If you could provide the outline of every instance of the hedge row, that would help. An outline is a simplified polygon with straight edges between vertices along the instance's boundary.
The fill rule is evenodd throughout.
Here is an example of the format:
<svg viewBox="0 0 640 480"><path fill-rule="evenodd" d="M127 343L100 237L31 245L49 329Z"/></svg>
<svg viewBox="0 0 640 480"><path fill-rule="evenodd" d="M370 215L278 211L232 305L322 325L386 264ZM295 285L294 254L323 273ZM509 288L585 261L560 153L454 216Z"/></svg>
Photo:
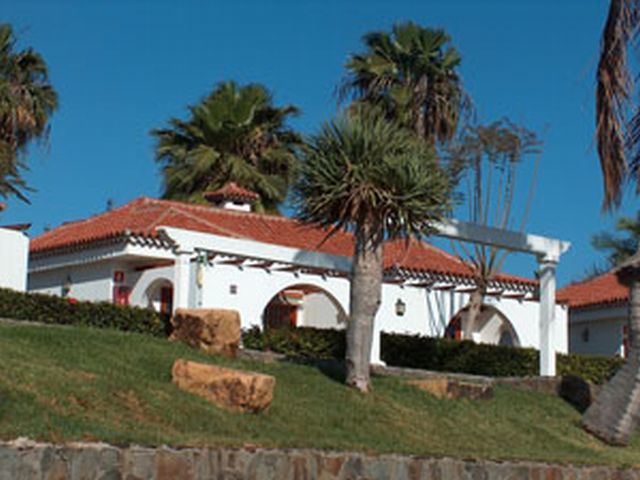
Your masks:
<svg viewBox="0 0 640 480"><path fill-rule="evenodd" d="M533 349L477 344L470 341L457 341L448 339L425 337L415 335L383 334L381 341L381 357L388 365L439 371L454 372L490 376L510 377L537 376L539 369L539 353ZM274 329L263 332L256 328L244 332L243 343L246 348L274 351L291 357L344 359L345 351L345 331L302 327L293 329ZM625 361L619 358L570 354L557 356L559 375L573 374L595 383L605 383Z"/></svg>
<svg viewBox="0 0 640 480"><path fill-rule="evenodd" d="M331 329L320 329L308 327L269 329L263 332L257 326L243 332L243 347L251 349L276 352L283 354L289 357L300 358L331 359L344 359L346 352L346 342L344 331Z"/></svg>
<svg viewBox="0 0 640 480"><path fill-rule="evenodd" d="M165 336L168 330L167 321L162 319L158 313L150 309L120 306L105 302L97 302L78 301L74 299L42 294L17 292L9 289L0 288L0 318L34 321L48 324L79 325L114 329L149 334L156 336Z"/></svg>

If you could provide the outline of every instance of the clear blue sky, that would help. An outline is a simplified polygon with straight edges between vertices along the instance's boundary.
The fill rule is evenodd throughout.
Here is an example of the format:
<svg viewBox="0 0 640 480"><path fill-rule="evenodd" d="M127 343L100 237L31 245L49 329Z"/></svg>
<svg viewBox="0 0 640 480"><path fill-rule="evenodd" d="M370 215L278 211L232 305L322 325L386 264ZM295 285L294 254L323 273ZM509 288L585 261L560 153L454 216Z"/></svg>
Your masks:
<svg viewBox="0 0 640 480"><path fill-rule="evenodd" d="M217 81L262 82L273 91L277 103L293 103L303 110L293 126L308 133L335 114L334 88L343 74L343 65L349 53L361 50L361 37L366 31L389 28L394 22L408 20L448 30L463 58L461 71L465 87L474 101L480 120L487 122L506 115L540 133L545 144L528 231L572 241L573 246L558 268L561 285L580 276L599 256L588 244L592 234L613 225L616 215L601 216L602 184L593 141L594 79L600 33L608 5L608 0L529 0L303 1L125 1L3 0L1 21L12 23L23 45L33 46L48 62L52 82L59 93L60 108L53 118L49 148L31 150L28 182L38 191L31 194L31 206L11 199L0 223L32 222L31 235L38 235L43 228L103 211L110 197L118 206L140 195L159 196L161 181L153 156L153 142L148 132L173 116L184 116L186 105L198 101ZM531 259L514 257L507 267L513 272L530 276L536 264ZM629 194L620 213L634 214L639 200Z"/></svg>

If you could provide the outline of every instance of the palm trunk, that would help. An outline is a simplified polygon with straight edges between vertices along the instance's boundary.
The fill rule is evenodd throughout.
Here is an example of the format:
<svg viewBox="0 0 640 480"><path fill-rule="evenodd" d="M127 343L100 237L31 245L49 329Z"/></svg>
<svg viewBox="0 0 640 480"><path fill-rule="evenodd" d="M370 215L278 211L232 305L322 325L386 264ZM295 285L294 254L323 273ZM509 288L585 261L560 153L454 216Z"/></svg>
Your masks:
<svg viewBox="0 0 640 480"><path fill-rule="evenodd" d="M367 393L370 389L370 356L372 347L374 320L380 304L381 296L383 267L382 256L383 247L381 241L371 235L367 227L363 227L356 232L356 240L351 275L350 302L350 316L347 328L347 342L346 363L347 369L346 384Z"/></svg>
<svg viewBox="0 0 640 480"><path fill-rule="evenodd" d="M582 424L585 429L609 444L616 445L627 445L633 432L640 421L640 316L640 267L629 267L621 270L618 274L620 281L630 286L629 313L629 331L630 349L626 362L608 383L585 413L582 419Z"/></svg>
<svg viewBox="0 0 640 480"><path fill-rule="evenodd" d="M463 336L464 339L473 339L472 335L477 319L480 315L481 309L486 291L487 290L479 286L476 290L471 293L469 301L469 307L467 312L466 321L462 326Z"/></svg>

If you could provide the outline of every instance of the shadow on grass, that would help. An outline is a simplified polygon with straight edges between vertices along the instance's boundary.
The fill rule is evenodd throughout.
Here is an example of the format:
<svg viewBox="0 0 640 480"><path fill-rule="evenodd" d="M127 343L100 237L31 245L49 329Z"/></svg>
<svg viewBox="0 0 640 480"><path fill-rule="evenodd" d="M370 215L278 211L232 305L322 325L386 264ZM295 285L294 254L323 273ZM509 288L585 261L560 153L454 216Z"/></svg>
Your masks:
<svg viewBox="0 0 640 480"><path fill-rule="evenodd" d="M286 357L283 361L296 364L314 367L321 373L330 379L338 383L344 384L346 377L346 367L345 362L333 359L317 359L306 357Z"/></svg>

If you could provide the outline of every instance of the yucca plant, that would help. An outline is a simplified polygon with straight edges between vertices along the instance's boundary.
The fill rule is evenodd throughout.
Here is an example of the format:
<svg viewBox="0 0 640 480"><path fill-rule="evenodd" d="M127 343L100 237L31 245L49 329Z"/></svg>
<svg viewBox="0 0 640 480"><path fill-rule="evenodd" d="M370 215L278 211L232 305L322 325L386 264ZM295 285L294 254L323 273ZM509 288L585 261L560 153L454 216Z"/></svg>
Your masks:
<svg viewBox="0 0 640 480"><path fill-rule="evenodd" d="M449 211L449 187L446 176L436 162L432 150L411 131L387 120L379 111L362 105L351 109L336 120L325 124L318 134L311 137L301 156L301 173L294 187L294 201L298 218L303 222L326 228L329 235L341 229L353 232L355 240L351 274L350 313L347 329L347 384L365 392L370 389L369 363L372 341L374 320L380 304L383 275L383 245L386 239L397 238L421 237L430 233L432 222L439 220Z"/></svg>

